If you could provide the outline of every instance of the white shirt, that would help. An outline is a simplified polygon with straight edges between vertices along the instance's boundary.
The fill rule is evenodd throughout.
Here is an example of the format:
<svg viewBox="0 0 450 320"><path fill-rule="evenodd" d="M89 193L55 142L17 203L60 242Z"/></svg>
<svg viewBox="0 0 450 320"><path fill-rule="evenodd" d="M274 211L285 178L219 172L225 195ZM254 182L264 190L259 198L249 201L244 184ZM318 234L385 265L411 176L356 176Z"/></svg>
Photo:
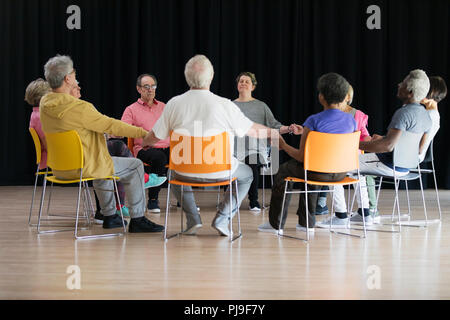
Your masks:
<svg viewBox="0 0 450 320"><path fill-rule="evenodd" d="M432 110L427 110L432 121L432 125L430 130L427 135L425 143L423 148L423 152L419 155L420 163L424 160L425 156L431 142L435 136L440 127L440 116L439 112L435 109L430 109Z"/></svg>
<svg viewBox="0 0 450 320"><path fill-rule="evenodd" d="M170 136L170 130L183 135L187 135L198 137L213 136L226 131L229 135L230 151L234 150L234 136L243 137L249 130L253 124L232 101L214 94L208 90L189 90L183 94L172 98L166 105L161 116L154 126L153 131L155 135L158 139L164 139ZM229 176L229 171L221 171L219 172L204 174L199 174L177 173L184 176L215 179L224 178ZM238 160L232 155L231 164L233 173L239 164Z"/></svg>

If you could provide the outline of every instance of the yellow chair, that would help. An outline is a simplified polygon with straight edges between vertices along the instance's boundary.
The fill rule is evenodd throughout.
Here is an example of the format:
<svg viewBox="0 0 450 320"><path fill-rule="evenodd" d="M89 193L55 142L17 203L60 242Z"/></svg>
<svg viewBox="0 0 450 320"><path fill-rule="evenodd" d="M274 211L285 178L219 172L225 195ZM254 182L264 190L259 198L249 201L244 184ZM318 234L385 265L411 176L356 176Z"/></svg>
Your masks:
<svg viewBox="0 0 450 320"><path fill-rule="evenodd" d="M168 187L166 211L164 241L183 233L183 186L200 187L209 187L228 186L230 201L230 222L229 226L230 234L229 238L231 242L242 236L240 221L240 216L239 207L237 208L238 224L238 235L233 238L232 217L232 197L233 181L235 184L235 191L236 199L238 199L238 194L237 179L231 175L231 160L229 138L227 131L214 136L204 137L200 137L184 136L177 133L171 132L169 168L168 179ZM170 195L170 189L171 185L177 185L181 186L181 231L168 237L167 234L168 226ZM229 172L228 178L220 181L205 183L188 182L177 180L171 180L172 169L178 173L203 174L225 171Z"/></svg>
<svg viewBox="0 0 450 320"><path fill-rule="evenodd" d="M100 178L83 177L84 160L82 143L78 134L75 130L56 133L45 133L47 144L48 154L47 165L55 171L80 171L80 179L66 180L60 179L55 176L45 176L45 181L41 198L40 208L38 222L38 233L46 233L60 231L58 230L40 231L40 222L47 180L53 183L64 184L79 183L78 192L75 227L74 232L75 239L86 239L121 235L126 232L125 224L123 219L122 210L120 210L122 219L123 228L123 232L117 233L82 236L78 236L78 228L81 194L82 186L84 189L83 197L84 203L84 213L90 227L90 219L89 208L93 211L92 201L89 190L88 181L101 179L112 180L114 183L114 189L117 199L119 199L116 182L119 178L115 176L108 176Z"/></svg>
<svg viewBox="0 0 450 320"><path fill-rule="evenodd" d="M304 155L304 179L293 177L289 177L285 178L285 188L282 207L282 216L280 220L278 235L305 241L305 239L295 237L284 234L280 231L283 218L284 207L286 194L297 194L305 193L306 203L306 210L309 211L308 206L308 192L324 192L325 190L315 191L308 191L308 185L313 185L322 186L327 185L331 186L336 185L347 185L358 184L362 204L361 187L359 184L360 173L359 172L359 145L360 133L359 131L347 134L333 134L310 131L306 139ZM313 181L308 179L308 171L328 173L337 173L353 171L357 170L358 179L347 177L340 181L336 182ZM294 182L304 183L305 191L287 191L288 184ZM309 241L309 228L308 215L306 212L307 230L306 232L307 236L306 241ZM363 221L363 237L366 238L366 228L364 218ZM356 236L352 234L342 233L347 235ZM334 189L325 192L334 192ZM333 226L330 223L330 232ZM330 210L330 215L334 214Z"/></svg>
<svg viewBox="0 0 450 320"><path fill-rule="evenodd" d="M37 168L35 174L35 181L34 186L31 203L28 222L29 226L38 226L36 225L31 223L34 202L38 179L39 176L44 176L44 180L45 179L45 175L52 174L52 171L40 171L40 166L42 155L42 149L40 139L35 129L31 127L30 126L29 131L32 137L32 139L34 143L36 156L36 160ZM56 221L56 218L51 220ZM48 211L47 209L47 213L48 215Z"/></svg>

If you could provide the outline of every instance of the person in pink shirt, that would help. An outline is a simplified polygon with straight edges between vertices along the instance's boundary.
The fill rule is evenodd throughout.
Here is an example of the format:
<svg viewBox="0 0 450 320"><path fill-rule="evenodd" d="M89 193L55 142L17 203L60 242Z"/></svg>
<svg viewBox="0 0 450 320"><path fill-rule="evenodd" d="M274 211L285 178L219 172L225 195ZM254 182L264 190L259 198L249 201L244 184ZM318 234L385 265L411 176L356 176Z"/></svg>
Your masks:
<svg viewBox="0 0 450 320"><path fill-rule="evenodd" d="M30 119L29 127L35 129L39 137L41 145L41 160L39 168L44 170L47 166L47 147L44 133L41 126L39 108L39 104L42 97L47 93L51 91L49 84L42 78L38 78L30 83L27 87L25 93L25 101L33 107L32 113Z"/></svg>
<svg viewBox="0 0 450 320"><path fill-rule="evenodd" d="M137 101L127 107L122 116L121 120L129 124L143 128L148 131L151 131L154 125L161 115L165 106L164 103L155 99L157 84L157 80L155 76L148 74L142 74L137 79L136 88L141 97ZM153 173L163 177L167 171L166 167L169 157L169 138L161 140L150 148L142 148L142 139L134 139L133 153L135 157L141 160L150 166L145 166L146 173ZM149 188L148 194L149 198L147 207L149 212L156 213L160 212L158 201L158 195L161 187Z"/></svg>

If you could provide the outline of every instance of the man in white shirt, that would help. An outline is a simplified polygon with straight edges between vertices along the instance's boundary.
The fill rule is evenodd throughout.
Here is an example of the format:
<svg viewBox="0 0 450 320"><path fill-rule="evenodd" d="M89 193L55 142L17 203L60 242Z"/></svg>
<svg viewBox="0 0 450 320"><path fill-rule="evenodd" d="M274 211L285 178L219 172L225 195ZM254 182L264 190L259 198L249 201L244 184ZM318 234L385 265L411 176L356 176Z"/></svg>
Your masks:
<svg viewBox="0 0 450 320"><path fill-rule="evenodd" d="M185 77L190 90L181 95L172 98L167 104L160 118L155 124L150 134L152 138L146 141L151 145L170 136L171 131L185 135L195 136L199 137L216 135L225 131L229 134L230 151L234 149L234 135L241 137L248 135L255 137L261 136L270 137L277 142L279 137L278 131L253 122L246 117L235 104L228 99L216 95L209 91L214 73L213 66L207 57L203 55L196 55L188 61L185 67ZM234 215L241 203L247 194L253 178L253 174L250 167L240 162L233 156L231 160L232 168L232 176L237 178L239 194L237 201L233 194L232 214ZM183 200L183 209L186 213L187 223L187 228L183 233L194 235L202 225L201 219L196 207L195 199L190 187L184 187ZM220 235L229 236L229 214L230 198L226 196L224 200L219 206L218 211L212 223L212 227L218 231ZM223 171L210 174L194 174L196 175L174 173L174 178L185 181L194 182L213 182L219 180L226 180L229 176L229 171ZM173 185L172 189L177 199L181 204L181 190L179 186Z"/></svg>

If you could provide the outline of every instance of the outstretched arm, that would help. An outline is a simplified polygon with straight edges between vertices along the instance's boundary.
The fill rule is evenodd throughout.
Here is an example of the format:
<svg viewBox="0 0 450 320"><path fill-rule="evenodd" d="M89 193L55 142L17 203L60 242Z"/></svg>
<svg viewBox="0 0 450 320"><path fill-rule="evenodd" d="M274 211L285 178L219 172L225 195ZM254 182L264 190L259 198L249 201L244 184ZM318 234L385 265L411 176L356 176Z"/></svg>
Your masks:
<svg viewBox="0 0 450 320"><path fill-rule="evenodd" d="M372 141L360 141L359 146L360 149L365 151L379 153L391 152L394 148L398 141L402 133L400 129L390 128L386 136L382 137L383 136L374 135Z"/></svg>

